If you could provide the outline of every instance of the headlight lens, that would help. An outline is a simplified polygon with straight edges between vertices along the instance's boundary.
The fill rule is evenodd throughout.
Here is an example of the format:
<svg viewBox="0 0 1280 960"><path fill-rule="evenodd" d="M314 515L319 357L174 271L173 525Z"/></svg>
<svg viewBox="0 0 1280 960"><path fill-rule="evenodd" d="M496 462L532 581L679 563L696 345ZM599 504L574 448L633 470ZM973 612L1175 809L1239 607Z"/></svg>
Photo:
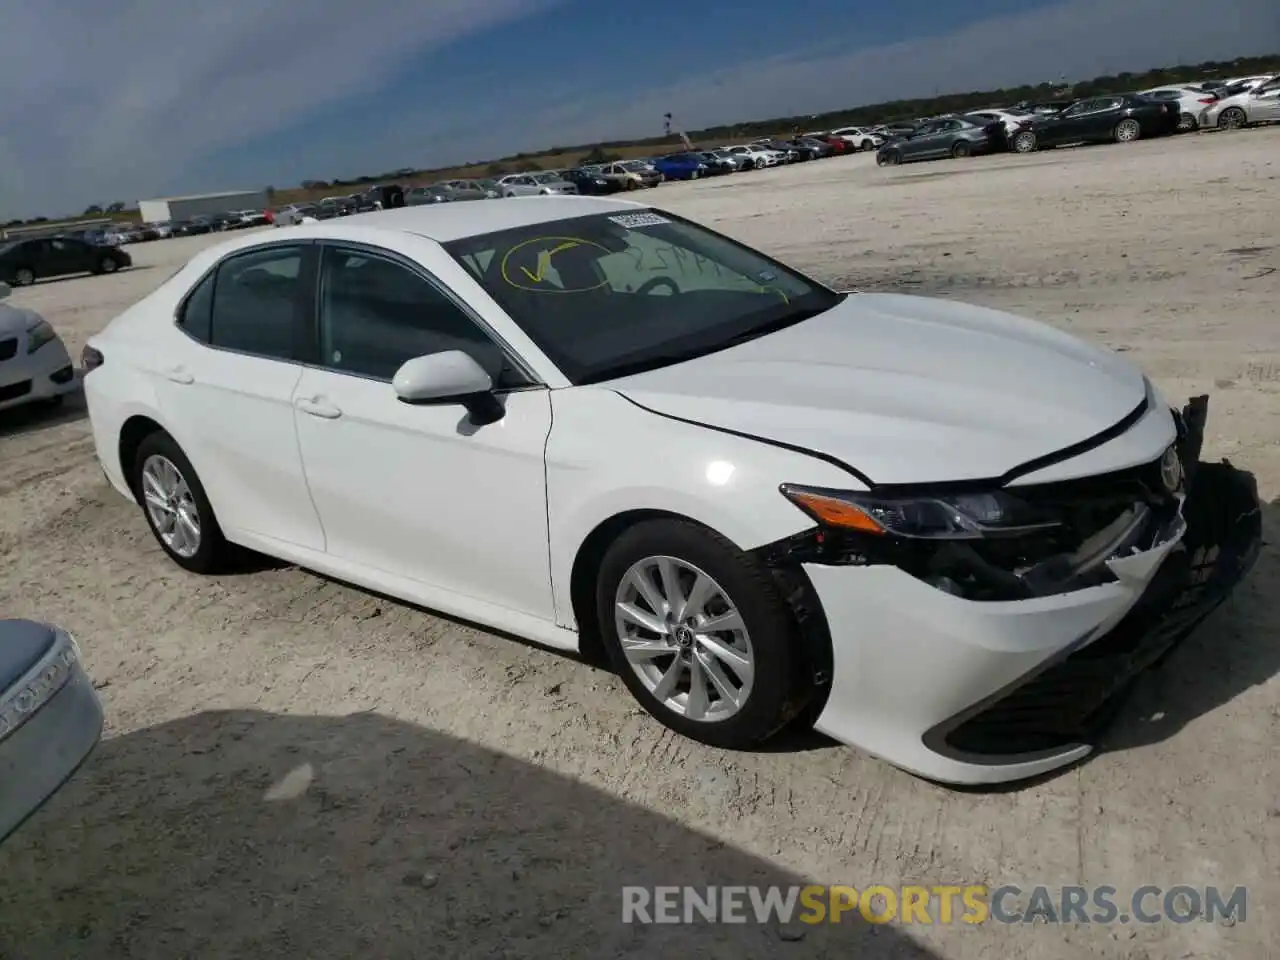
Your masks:
<svg viewBox="0 0 1280 960"><path fill-rule="evenodd" d="M781 489L782 494L824 526L879 536L932 540L968 540L1017 536L1051 529L1063 525L1059 518L1004 491L993 491L895 496L784 484Z"/></svg>
<svg viewBox="0 0 1280 960"><path fill-rule="evenodd" d="M33 353L45 345L57 339L56 333L48 322L41 319L28 328L27 332L28 336L28 354Z"/></svg>

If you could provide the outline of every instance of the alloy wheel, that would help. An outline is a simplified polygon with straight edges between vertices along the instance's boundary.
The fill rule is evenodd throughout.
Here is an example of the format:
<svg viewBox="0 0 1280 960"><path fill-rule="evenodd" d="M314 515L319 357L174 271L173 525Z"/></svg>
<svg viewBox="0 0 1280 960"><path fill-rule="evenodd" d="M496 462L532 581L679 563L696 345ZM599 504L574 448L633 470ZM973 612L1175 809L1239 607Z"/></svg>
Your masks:
<svg viewBox="0 0 1280 960"><path fill-rule="evenodd" d="M738 713L749 699L754 679L754 654L745 621L731 599L716 580L692 564L670 556L651 556L634 563L622 578L615 593L615 627L626 661L644 686L668 710L691 721L720 722Z"/></svg>
<svg viewBox="0 0 1280 960"><path fill-rule="evenodd" d="M27 286L33 284L35 279L33 271L27 268L19 268L15 273L14 277L16 286Z"/></svg>
<svg viewBox="0 0 1280 960"><path fill-rule="evenodd" d="M152 454L144 463L141 476L144 505L157 534L165 545L178 557L191 558L199 550L201 542L201 530L199 514L189 484L171 460L159 454Z"/></svg>
<svg viewBox="0 0 1280 960"><path fill-rule="evenodd" d="M1219 126L1225 129L1238 129L1244 126L1246 118L1243 110L1234 107L1223 111L1219 119Z"/></svg>
<svg viewBox="0 0 1280 960"><path fill-rule="evenodd" d="M1116 140L1123 143L1132 142L1140 138L1141 128L1137 121L1130 119L1126 119L1118 123L1115 132Z"/></svg>

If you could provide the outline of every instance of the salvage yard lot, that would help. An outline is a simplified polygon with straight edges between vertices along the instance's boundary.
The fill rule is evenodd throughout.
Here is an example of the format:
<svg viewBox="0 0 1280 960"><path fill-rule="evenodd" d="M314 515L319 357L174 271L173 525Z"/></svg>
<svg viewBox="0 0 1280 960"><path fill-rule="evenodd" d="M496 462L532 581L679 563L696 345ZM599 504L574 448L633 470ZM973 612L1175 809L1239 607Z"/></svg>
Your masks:
<svg viewBox="0 0 1280 960"><path fill-rule="evenodd" d="M1280 681L1277 501L1280 497L1280 129L881 169L866 155L662 188L640 197L715 226L837 286L949 296L1024 313L1128 353L1171 401L1211 393L1205 456L1228 457L1258 474L1267 543L1251 579L1157 674L1144 678L1102 755L1038 784L988 792L946 790L814 737L794 738L765 753L726 754L677 737L643 714L614 677L587 665L283 566L206 580L178 570L155 545L142 517L101 478L79 396L59 415L20 413L0 417L0 612L57 621L77 634L108 711L108 738L82 773L0 851L1 955L109 957L412 956L435 944L448 956L667 957L1266 957L1280 939ZM795 934L747 927L622 927L621 885L792 883L798 878L849 884L1173 885L1250 887L1246 922L1110 926L873 927L857 922ZM217 237L194 237L133 247L137 268L117 275L41 283L12 298L45 314L77 357L85 339Z"/></svg>

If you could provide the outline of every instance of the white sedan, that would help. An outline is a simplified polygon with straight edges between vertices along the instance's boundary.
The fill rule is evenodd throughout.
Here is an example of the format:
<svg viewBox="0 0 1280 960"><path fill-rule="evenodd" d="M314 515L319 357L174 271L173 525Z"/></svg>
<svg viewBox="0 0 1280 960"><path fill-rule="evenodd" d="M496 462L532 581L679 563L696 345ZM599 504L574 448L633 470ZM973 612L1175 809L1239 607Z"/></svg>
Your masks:
<svg viewBox="0 0 1280 960"><path fill-rule="evenodd" d="M1206 108L1216 102L1217 96L1189 86L1167 86L1140 91L1139 95L1165 103L1176 103L1179 111L1178 131L1183 132L1195 130L1200 126L1199 117Z"/></svg>
<svg viewBox="0 0 1280 960"><path fill-rule="evenodd" d="M0 410L35 402L56 403L66 394L76 388L74 368L65 346L49 323L34 311L0 303ZM0 283L0 300L7 298L11 292L8 284Z"/></svg>
<svg viewBox="0 0 1280 960"><path fill-rule="evenodd" d="M569 652L601 643L630 691L653 716L682 734L723 748L752 748L791 723L803 723L931 779L985 783L1033 776L1083 757L1127 681L1181 638L1229 592L1255 559L1261 529L1252 476L1221 464L1197 464L1203 404L1173 412L1129 361L1026 319L940 299L836 292L764 255L677 215L604 198L541 198L396 209L234 239L205 251L88 343L85 383L97 455L113 486L139 504L163 551L188 571L215 572L235 544Z"/></svg>

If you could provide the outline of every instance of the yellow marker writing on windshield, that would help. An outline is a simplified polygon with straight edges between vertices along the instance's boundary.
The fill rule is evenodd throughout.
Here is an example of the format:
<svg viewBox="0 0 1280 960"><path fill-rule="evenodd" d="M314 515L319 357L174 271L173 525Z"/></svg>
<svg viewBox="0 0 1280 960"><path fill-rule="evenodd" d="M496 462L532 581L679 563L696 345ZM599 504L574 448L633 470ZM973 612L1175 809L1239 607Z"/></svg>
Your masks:
<svg viewBox="0 0 1280 960"><path fill-rule="evenodd" d="M535 273L531 272L527 267L521 266L522 271L533 283L540 283L550 267L550 260L555 254L579 245L577 241L568 241L548 250L539 251Z"/></svg>

